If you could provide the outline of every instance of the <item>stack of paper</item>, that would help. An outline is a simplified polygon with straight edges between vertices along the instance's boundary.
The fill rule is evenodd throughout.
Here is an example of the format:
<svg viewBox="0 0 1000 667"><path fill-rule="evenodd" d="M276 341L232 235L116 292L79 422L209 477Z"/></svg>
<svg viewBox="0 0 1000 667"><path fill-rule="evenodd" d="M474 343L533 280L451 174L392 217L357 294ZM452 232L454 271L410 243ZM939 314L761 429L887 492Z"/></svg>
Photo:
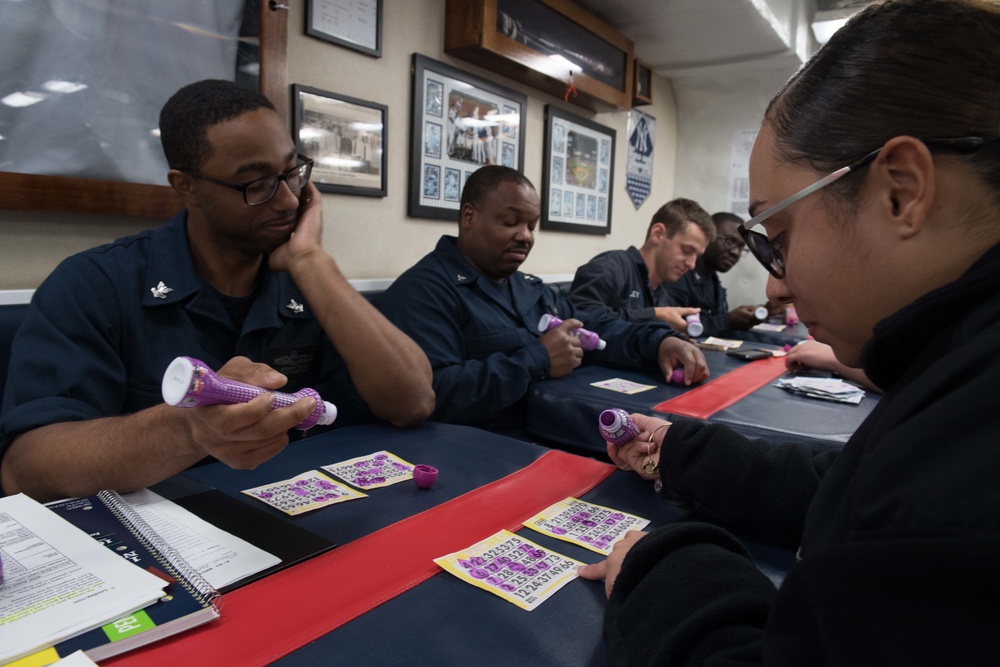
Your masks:
<svg viewBox="0 0 1000 667"><path fill-rule="evenodd" d="M0 498L0 555L4 562L5 581L0 590L0 663L17 658L104 624L150 605L161 597L166 582L112 552L85 533L23 494Z"/></svg>
<svg viewBox="0 0 1000 667"><path fill-rule="evenodd" d="M229 533L218 528L173 502L147 489L121 496L134 510L200 574L215 588L223 588L281 562L279 558Z"/></svg>
<svg viewBox="0 0 1000 667"><path fill-rule="evenodd" d="M789 378L779 378L775 385L792 393L825 400L848 403L856 405L860 403L865 394L863 389L839 379L803 377L793 377Z"/></svg>

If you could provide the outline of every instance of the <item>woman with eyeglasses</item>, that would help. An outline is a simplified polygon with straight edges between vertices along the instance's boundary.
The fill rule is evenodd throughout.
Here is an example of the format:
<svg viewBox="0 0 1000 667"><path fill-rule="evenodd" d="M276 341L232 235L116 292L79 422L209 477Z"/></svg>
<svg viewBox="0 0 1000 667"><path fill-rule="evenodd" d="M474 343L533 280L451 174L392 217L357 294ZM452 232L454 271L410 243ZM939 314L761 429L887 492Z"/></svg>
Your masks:
<svg viewBox="0 0 1000 667"><path fill-rule="evenodd" d="M609 445L609 455L618 463L662 484L662 496L706 518L797 547L797 559L778 589L757 569L739 540L715 525L682 522L650 533L629 532L607 561L580 569L585 578L604 579L610 597L604 631L611 663L619 665L758 664L781 665L986 665L1000 660L1000 89L1000 3L982 0L886 0L863 9L784 86L768 107L750 161L751 218L741 229L748 246L769 271L768 298L792 303L816 339L830 345L840 362L862 368L886 393L842 451L811 456L807 448L746 439L721 426L634 416L643 434L620 450ZM647 465L647 439L653 454L655 466Z"/></svg>

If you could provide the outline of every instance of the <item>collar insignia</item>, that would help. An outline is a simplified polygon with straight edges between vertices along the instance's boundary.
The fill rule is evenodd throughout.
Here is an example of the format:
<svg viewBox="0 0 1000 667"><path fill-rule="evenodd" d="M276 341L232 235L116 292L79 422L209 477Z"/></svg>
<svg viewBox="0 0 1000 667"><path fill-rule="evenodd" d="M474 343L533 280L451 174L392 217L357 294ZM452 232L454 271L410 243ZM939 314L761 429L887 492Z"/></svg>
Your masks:
<svg viewBox="0 0 1000 667"><path fill-rule="evenodd" d="M298 314L304 312L304 306L298 303L295 299L291 299L289 303L285 307L293 312Z"/></svg>
<svg viewBox="0 0 1000 667"><path fill-rule="evenodd" d="M163 281L159 281L157 286L150 289L151 292L154 298L162 299L166 298L167 294L173 291L173 289L165 285Z"/></svg>

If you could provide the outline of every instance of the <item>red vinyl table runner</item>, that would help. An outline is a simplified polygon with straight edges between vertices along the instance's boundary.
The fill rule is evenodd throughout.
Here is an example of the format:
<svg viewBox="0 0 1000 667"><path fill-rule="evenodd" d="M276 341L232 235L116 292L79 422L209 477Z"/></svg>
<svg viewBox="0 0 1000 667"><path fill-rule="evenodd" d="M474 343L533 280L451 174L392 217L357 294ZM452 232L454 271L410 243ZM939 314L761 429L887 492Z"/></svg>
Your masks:
<svg viewBox="0 0 1000 667"><path fill-rule="evenodd" d="M297 649L442 571L432 559L462 549L503 529L515 531L530 517L562 499L584 495L616 469L612 465L559 451L550 451L529 465L505 477L300 564L286 569L225 595L220 619L164 641L103 661L101 665L162 665L166 667L227 664L266 665ZM316 586L330 582L333 594L316 595Z"/></svg>
<svg viewBox="0 0 1000 667"><path fill-rule="evenodd" d="M780 357L771 358L753 361L735 370L729 372L701 386L692 389L679 396L660 403L652 408L656 411L706 420L713 414L735 403L785 373L785 359Z"/></svg>

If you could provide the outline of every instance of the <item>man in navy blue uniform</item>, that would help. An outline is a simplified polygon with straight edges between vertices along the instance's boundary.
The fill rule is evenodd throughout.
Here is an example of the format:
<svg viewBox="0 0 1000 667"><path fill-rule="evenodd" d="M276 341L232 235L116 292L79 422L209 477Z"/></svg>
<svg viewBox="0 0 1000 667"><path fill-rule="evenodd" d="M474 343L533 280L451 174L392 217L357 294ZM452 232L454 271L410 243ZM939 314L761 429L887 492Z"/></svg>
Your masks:
<svg viewBox="0 0 1000 667"><path fill-rule="evenodd" d="M169 165L168 180L187 207L164 226L70 257L40 286L14 342L0 428L2 487L8 493L22 491L38 499L92 494L102 489L129 491L156 483L211 455L234 468L254 468L288 444L288 431L315 409L310 397L271 412L272 394L263 394L247 403L179 409L163 403L159 383L171 359L183 355L198 358L225 376L269 389L292 391L311 385L339 408L341 422L373 416L401 425L422 421L433 407L430 366L419 348L352 288L322 245L321 200L310 180L311 160L297 154L284 122L264 95L226 81L203 81L183 87L164 106L160 119L162 142Z"/></svg>
<svg viewBox="0 0 1000 667"><path fill-rule="evenodd" d="M699 312L697 307L672 301L667 288L695 267L697 260L714 239L715 227L709 215L697 202L679 197L664 204L653 214L643 246L602 252L576 270L568 298L579 308L585 310L608 310L617 316L632 322L664 321L678 331L687 331L685 316Z"/></svg>
<svg viewBox="0 0 1000 667"><path fill-rule="evenodd" d="M719 212L711 216L717 232L714 241L709 243L703 255L698 260L694 268L686 273L677 281L666 286L667 298L676 306L700 308L700 317L706 335L718 335L734 329L748 329L762 321L755 317L756 306L745 305L729 310L726 291L721 282L718 274L728 272L747 251L745 243L738 233L738 227L744 222L740 217L728 212Z"/></svg>
<svg viewBox="0 0 1000 667"><path fill-rule="evenodd" d="M633 324L601 312L580 313L566 298L534 276L517 271L533 247L535 227L541 214L538 194L530 181L514 169L494 165L479 169L468 179L462 194L458 237L443 236L435 249L393 283L378 302L382 312L422 347L432 364L437 403L432 420L470 424L511 435L524 437L524 402L531 382L564 376L583 363L584 353L573 331L582 326L598 333L608 343L605 350L585 353L588 361L631 368L660 368L666 377L676 368L684 368L686 383L702 381L709 375L701 350L675 336L674 330L664 323ZM538 322L545 313L565 320L558 328L543 334L538 331Z"/></svg>

